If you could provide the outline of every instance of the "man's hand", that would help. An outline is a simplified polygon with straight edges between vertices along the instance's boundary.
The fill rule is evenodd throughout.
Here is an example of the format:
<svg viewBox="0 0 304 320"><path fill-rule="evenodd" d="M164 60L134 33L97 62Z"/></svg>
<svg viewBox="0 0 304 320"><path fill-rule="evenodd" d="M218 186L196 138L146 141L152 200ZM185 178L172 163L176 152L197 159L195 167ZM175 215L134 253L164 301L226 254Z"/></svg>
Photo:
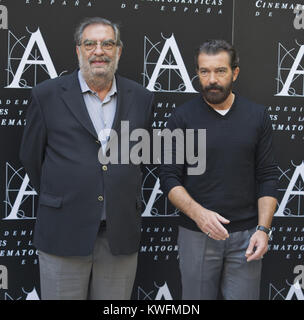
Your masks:
<svg viewBox="0 0 304 320"><path fill-rule="evenodd" d="M253 260L257 260L261 259L268 249L268 236L265 232L258 230L252 236L250 240L250 242L245 255L247 258L247 262L249 262Z"/></svg>
<svg viewBox="0 0 304 320"><path fill-rule="evenodd" d="M224 228L222 224L227 224L231 222L212 210L202 209L195 215L194 220L199 228L211 238L215 239L216 240L224 240L229 237L229 236L228 232L226 228Z"/></svg>
<svg viewBox="0 0 304 320"><path fill-rule="evenodd" d="M184 213L196 223L199 229L205 233L211 238L218 240L224 240L229 237L228 231L224 228L222 224L227 224L231 222L217 213L213 211L207 209L203 207L198 203L191 197L183 186L175 186L169 191L168 197L172 204L177 208Z"/></svg>

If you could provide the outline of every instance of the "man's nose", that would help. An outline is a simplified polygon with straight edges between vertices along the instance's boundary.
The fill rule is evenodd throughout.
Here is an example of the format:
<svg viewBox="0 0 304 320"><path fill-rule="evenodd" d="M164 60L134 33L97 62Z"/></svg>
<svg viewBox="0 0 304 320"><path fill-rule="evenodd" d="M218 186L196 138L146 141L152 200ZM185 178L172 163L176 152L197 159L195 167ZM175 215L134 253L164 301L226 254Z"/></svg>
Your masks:
<svg viewBox="0 0 304 320"><path fill-rule="evenodd" d="M214 72L212 72L210 73L209 82L211 84L216 84L217 82L217 78Z"/></svg>
<svg viewBox="0 0 304 320"><path fill-rule="evenodd" d="M97 43L96 47L94 51L94 54L97 55L104 55L105 53L105 52L100 43Z"/></svg>

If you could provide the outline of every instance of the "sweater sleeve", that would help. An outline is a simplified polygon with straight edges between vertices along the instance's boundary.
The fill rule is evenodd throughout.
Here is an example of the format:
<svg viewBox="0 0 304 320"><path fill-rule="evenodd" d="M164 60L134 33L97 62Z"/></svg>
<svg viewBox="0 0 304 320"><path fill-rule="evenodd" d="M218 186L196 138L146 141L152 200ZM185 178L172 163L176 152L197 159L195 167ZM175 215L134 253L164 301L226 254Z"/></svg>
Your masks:
<svg viewBox="0 0 304 320"><path fill-rule="evenodd" d="M265 196L269 196L277 198L277 193L278 173L278 166L274 156L272 133L272 128L270 119L267 111L265 107L262 123L262 127L258 143L256 149L256 166L255 166L257 186L258 186L257 193L258 198Z"/></svg>
<svg viewBox="0 0 304 320"><path fill-rule="evenodd" d="M184 166L184 164L182 164L177 160L180 155L178 153L176 140L172 138L172 147L164 141L162 149L162 157L161 164L159 168L159 174L161 189L166 197L169 192L173 187L178 186L182 186ZM170 117L168 121L166 129L164 130L169 129L172 134L174 130L178 129L179 135L183 129L182 121L178 119L178 115L177 117L174 111ZM164 159L166 155L172 155L172 164L166 164Z"/></svg>

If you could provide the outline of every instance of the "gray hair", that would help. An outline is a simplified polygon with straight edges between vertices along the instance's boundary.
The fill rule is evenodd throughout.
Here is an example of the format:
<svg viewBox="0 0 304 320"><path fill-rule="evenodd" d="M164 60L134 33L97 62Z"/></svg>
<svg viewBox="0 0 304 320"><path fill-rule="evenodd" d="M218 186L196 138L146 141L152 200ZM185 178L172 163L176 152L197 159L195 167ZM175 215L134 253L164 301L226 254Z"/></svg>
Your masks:
<svg viewBox="0 0 304 320"><path fill-rule="evenodd" d="M114 23L109 20L99 17L90 17L82 20L76 28L75 30L74 37L77 46L81 45L81 40L83 32L86 27L90 25L96 25L100 24L108 26L111 26L114 32L116 45L123 48L123 44L120 38L120 30L118 24Z"/></svg>

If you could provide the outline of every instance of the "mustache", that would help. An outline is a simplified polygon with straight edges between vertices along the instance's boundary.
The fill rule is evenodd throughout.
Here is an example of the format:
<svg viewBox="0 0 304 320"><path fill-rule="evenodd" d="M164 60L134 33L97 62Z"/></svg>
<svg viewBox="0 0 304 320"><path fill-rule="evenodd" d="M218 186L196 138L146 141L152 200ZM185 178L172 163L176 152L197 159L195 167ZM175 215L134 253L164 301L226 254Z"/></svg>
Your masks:
<svg viewBox="0 0 304 320"><path fill-rule="evenodd" d="M109 57L105 57L101 58L92 57L88 59L89 63L94 62L111 62L111 59Z"/></svg>
<svg viewBox="0 0 304 320"><path fill-rule="evenodd" d="M210 85L205 87L204 90L205 91L214 90L218 90L223 91L224 88L221 86L214 84L215 85Z"/></svg>

